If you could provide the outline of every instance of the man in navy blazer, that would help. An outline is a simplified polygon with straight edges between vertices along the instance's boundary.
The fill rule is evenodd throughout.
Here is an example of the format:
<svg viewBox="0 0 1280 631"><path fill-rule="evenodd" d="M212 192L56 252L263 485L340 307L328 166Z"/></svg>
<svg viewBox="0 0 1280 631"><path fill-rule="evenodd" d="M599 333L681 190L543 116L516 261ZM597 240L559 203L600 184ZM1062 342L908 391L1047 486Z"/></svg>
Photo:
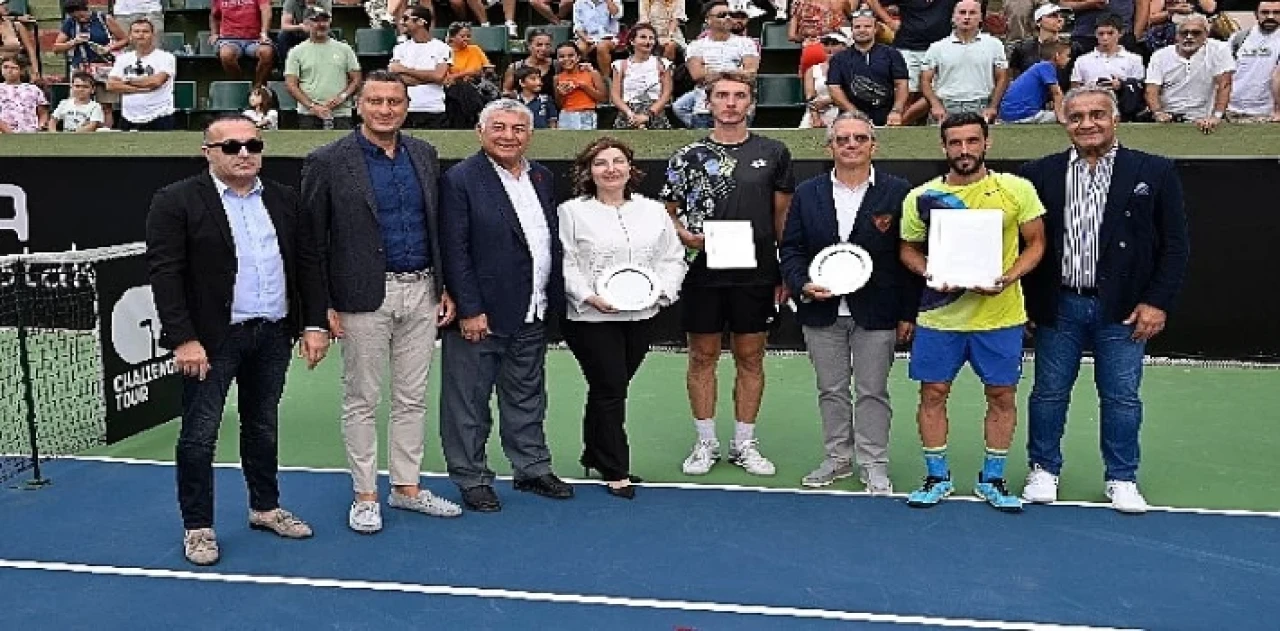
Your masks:
<svg viewBox="0 0 1280 631"><path fill-rule="evenodd" d="M886 495L893 492L888 472L888 445L891 415L888 380L896 342L906 342L912 335L922 284L904 268L898 256L899 226L904 199L911 188L906 180L874 168L871 161L877 147L875 127L863 113L851 112L839 115L827 129L827 143L836 167L799 185L792 199L780 248L780 268L791 295L798 296L797 319L802 326L808 352L815 369L826 456L818 468L802 479L804 486L821 487L852 475L855 458L862 482L870 493ZM864 249L872 258L872 273L866 285L852 294L836 295L810 274L811 264L823 249L839 243L851 243ZM852 380L856 403L849 392Z"/></svg>
<svg viewBox="0 0 1280 631"><path fill-rule="evenodd" d="M554 475L543 429L547 404L545 384L546 321L565 306L561 247L558 237L558 219L553 196L553 174L546 168L523 157L534 127L528 109L516 100L500 99L483 108L477 130L483 150L449 169L442 178L440 223L443 273L456 304L459 326L445 331L443 339L440 429L449 476L462 489L464 502L472 511L495 512L502 507L492 485L494 475L486 463L485 446L491 429L490 396L497 385L501 444L514 469L514 488L558 499L571 498L574 489Z"/></svg>
<svg viewBox="0 0 1280 631"><path fill-rule="evenodd" d="M1019 173L1033 183L1046 209L1048 248L1039 266L1023 280L1028 314L1035 327L1035 381L1029 403L1028 456L1031 470L1022 496L1030 502L1055 502L1062 461L1061 445L1071 394L1084 349L1093 348L1095 377L1101 406L1101 442L1107 495L1116 511L1144 513L1148 505L1136 485L1142 405L1139 395L1145 343L1164 329L1166 318L1182 286L1188 262L1189 244L1181 181L1172 160L1119 146L1114 133L1120 115L1112 92L1104 88L1082 87L1071 90L1063 102L1072 149L1024 164Z"/></svg>

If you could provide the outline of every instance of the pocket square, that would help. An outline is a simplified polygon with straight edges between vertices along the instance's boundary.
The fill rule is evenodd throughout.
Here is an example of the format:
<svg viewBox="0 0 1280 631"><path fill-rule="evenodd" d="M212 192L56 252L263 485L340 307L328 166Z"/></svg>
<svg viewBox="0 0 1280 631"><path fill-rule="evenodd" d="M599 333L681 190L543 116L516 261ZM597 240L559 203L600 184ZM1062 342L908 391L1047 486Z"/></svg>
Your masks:
<svg viewBox="0 0 1280 631"><path fill-rule="evenodd" d="M1140 182L1134 187L1133 194L1141 196L1145 195L1149 195L1150 189L1148 185L1144 182Z"/></svg>

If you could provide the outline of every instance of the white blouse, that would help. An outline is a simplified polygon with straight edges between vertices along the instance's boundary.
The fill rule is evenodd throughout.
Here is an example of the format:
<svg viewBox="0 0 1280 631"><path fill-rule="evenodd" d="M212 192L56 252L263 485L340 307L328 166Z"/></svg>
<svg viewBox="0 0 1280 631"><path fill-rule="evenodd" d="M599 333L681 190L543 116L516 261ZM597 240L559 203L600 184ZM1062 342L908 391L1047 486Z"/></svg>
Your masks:
<svg viewBox="0 0 1280 631"><path fill-rule="evenodd" d="M678 298L687 268L684 258L685 250L676 233L675 226L662 203L634 193L621 207L608 206L591 197L573 198L559 206L559 234L564 250L564 271L568 319L579 321L631 321L651 318L663 307L673 304ZM599 311L585 301L596 294L595 286L598 276L610 267L622 264L633 264L646 267L657 275L661 286L661 294L656 304L644 310L607 314Z"/></svg>

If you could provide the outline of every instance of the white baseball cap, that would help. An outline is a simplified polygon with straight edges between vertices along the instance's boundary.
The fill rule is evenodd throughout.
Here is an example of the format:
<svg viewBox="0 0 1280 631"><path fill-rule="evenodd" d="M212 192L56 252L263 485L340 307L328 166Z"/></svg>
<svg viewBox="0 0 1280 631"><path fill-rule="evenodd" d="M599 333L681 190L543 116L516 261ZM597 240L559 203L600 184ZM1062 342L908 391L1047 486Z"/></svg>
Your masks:
<svg viewBox="0 0 1280 631"><path fill-rule="evenodd" d="M1068 12L1069 11L1053 3L1049 3L1041 6L1036 9L1034 13L1034 21L1038 23L1043 17L1051 14Z"/></svg>

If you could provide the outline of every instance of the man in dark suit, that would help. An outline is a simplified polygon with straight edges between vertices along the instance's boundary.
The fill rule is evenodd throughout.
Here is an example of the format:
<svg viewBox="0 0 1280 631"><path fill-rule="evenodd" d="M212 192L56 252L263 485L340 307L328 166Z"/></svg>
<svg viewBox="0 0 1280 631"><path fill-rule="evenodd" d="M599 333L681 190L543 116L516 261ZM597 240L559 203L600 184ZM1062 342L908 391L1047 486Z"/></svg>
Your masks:
<svg viewBox="0 0 1280 631"><path fill-rule="evenodd" d="M294 190L259 178L264 145L254 121L237 114L216 119L205 131L203 149L210 171L165 187L156 193L147 220L147 252L151 282L161 323L161 345L174 351L176 368L184 377L182 424L176 451L178 497L185 528L184 549L187 560L198 565L216 564L220 555L213 527L214 509L213 458L226 396L233 379L238 385L241 459L250 497L249 526L289 538L310 537L311 527L280 507L277 477L277 438L278 410L293 341L302 335L301 351L311 368L323 359L328 346L320 270Z"/></svg>
<svg viewBox="0 0 1280 631"><path fill-rule="evenodd" d="M532 134L531 114L518 100L500 99L483 108L477 128L482 150L446 171L441 184L441 245L445 281L456 302L460 327L444 332L442 364L443 374L440 428L449 476L462 490L466 507L483 512L499 511L502 506L492 486L494 475L487 465L485 447L491 429L490 398L496 383L503 450L513 465L516 489L558 499L571 498L574 489L553 474L543 429L547 404L545 384L546 321L565 307L561 249L551 171L523 157Z"/></svg>
<svg viewBox="0 0 1280 631"><path fill-rule="evenodd" d="M791 294L798 297L797 316L816 375L826 455L819 467L801 480L805 486L822 487L853 474L855 458L862 483L871 494L881 495L893 493L888 471L888 446L891 415L888 381L896 342L906 342L912 335L921 286L904 268L898 256L902 205L911 185L903 179L874 168L871 162L878 145L872 120L860 112L846 112L837 117L827 129L827 143L836 168L801 183L792 199L780 248L780 270ZM838 295L809 276L811 264L823 249L839 243L851 243L864 249L872 258L872 273L866 285L853 293ZM856 404L850 395L851 381L856 394Z"/></svg>
<svg viewBox="0 0 1280 631"><path fill-rule="evenodd" d="M1092 347L1101 412L1102 455L1105 465L1106 493L1116 511L1142 513L1149 507L1136 485L1142 405L1139 395L1145 343L1164 329L1167 314L1181 289L1188 261L1189 245L1182 187L1172 160L1121 147L1114 136L1120 113L1110 89L1085 86L1072 89L1065 98L1066 127L1073 148L1023 165L1020 173L1033 183L1047 210L1048 250L1037 268L1025 280L1028 315L1035 328L1035 381L1029 403L1028 456L1031 469L1023 494L1027 501L1047 503L1057 500L1058 477L1063 461L1060 447L1072 391L1084 349Z"/></svg>
<svg viewBox="0 0 1280 631"><path fill-rule="evenodd" d="M388 461L392 490L388 497L388 506L440 517L460 516L460 507L419 487L424 446L428 375L439 327L452 321L454 306L437 273L441 269L437 208L439 166L435 148L426 142L400 133L410 106L406 85L398 74L377 70L366 77L356 99L363 123L356 131L309 154L303 169L303 200L313 219L329 303L329 328L341 341L344 372L343 433L355 496L348 515L348 527L362 534L374 534L383 528L377 486L377 413L387 367L390 363L390 416L388 432Z"/></svg>

